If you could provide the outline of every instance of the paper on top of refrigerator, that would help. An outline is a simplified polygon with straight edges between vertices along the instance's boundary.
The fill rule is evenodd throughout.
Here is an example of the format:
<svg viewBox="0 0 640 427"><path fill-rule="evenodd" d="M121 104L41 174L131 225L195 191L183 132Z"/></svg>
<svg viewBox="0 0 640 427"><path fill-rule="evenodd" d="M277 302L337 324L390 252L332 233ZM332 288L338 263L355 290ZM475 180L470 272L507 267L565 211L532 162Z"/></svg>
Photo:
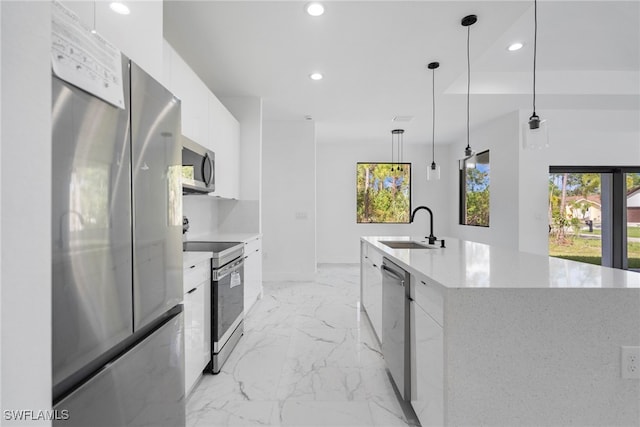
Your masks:
<svg viewBox="0 0 640 427"><path fill-rule="evenodd" d="M98 34L92 31L82 23L77 15L55 0L52 4L52 64L53 72L61 79L90 93L119 108L125 108L121 55L120 51Z"/></svg>

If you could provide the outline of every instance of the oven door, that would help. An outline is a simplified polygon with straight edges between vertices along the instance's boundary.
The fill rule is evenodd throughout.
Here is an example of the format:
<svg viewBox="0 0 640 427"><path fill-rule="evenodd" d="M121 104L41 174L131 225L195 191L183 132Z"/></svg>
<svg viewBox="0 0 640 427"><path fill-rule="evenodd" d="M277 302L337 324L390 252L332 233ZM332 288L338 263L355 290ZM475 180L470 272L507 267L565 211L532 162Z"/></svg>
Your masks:
<svg viewBox="0 0 640 427"><path fill-rule="evenodd" d="M212 327L213 352L217 354L229 338L242 318L243 314L244 286L244 258L242 257L216 270L213 271L213 281L212 304L213 310L212 317L213 329Z"/></svg>

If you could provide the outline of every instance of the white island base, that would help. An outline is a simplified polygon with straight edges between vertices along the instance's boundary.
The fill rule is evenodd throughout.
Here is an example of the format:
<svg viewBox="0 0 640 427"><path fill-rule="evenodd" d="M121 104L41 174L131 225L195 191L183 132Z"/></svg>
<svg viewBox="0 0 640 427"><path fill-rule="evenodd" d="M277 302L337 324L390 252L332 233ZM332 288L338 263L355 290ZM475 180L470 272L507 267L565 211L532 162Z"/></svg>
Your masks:
<svg viewBox="0 0 640 427"><path fill-rule="evenodd" d="M621 371L621 346L640 346L640 274L502 249L472 242L446 239L446 249L393 249L379 242L387 240L425 240L418 237L362 237L362 304L379 338L384 341L380 333L382 300L378 303L380 285L372 266L382 262L383 255L411 273L411 403L422 425L547 426L640 426L640 379L623 379Z"/></svg>

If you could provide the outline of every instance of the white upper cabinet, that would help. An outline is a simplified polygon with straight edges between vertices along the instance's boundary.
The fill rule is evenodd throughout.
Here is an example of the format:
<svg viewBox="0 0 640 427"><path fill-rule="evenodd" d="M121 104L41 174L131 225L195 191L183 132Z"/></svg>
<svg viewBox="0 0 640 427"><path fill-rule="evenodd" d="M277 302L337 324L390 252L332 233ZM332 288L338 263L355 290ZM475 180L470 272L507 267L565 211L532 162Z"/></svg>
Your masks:
<svg viewBox="0 0 640 427"><path fill-rule="evenodd" d="M240 166L239 161L239 144L240 130L239 123L189 66L171 46L165 40L164 53L164 80L169 90L182 100L182 134L215 152L216 168L215 173L216 191L209 195L231 199L239 199Z"/></svg>
<svg viewBox="0 0 640 427"><path fill-rule="evenodd" d="M239 160L239 123L220 101L211 93L209 99L209 147L216 153L216 191L211 195L231 199L239 199L239 194L240 167Z"/></svg>
<svg viewBox="0 0 640 427"><path fill-rule="evenodd" d="M208 138L208 97L210 93L207 87L199 78L188 65L173 49L165 40L165 66L168 70L165 74L165 82L169 90L182 101L182 134L202 145L207 146Z"/></svg>

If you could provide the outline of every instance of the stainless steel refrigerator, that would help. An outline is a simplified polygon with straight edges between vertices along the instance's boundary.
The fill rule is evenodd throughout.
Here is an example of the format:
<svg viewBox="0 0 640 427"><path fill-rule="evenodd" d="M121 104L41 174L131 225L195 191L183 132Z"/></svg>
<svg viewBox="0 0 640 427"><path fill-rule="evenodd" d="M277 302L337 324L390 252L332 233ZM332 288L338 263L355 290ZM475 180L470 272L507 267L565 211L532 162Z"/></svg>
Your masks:
<svg viewBox="0 0 640 427"><path fill-rule="evenodd" d="M52 209L53 355L53 403L58 415L55 425L76 426L183 426L185 422L183 317L182 310L182 218L180 101L134 63L122 57L126 109L118 108L54 76L52 85L53 157Z"/></svg>

